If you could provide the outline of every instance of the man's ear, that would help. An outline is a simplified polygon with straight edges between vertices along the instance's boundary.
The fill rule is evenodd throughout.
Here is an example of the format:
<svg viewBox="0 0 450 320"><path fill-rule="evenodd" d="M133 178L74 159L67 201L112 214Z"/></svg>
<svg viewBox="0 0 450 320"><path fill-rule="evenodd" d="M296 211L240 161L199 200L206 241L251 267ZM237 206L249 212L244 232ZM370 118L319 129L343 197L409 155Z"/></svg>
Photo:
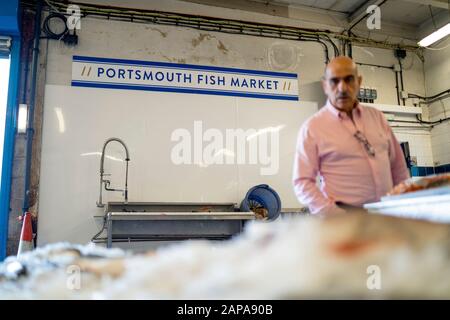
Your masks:
<svg viewBox="0 0 450 320"><path fill-rule="evenodd" d="M362 82L362 76L360 76L362 75L358 76L358 85L361 86Z"/></svg>

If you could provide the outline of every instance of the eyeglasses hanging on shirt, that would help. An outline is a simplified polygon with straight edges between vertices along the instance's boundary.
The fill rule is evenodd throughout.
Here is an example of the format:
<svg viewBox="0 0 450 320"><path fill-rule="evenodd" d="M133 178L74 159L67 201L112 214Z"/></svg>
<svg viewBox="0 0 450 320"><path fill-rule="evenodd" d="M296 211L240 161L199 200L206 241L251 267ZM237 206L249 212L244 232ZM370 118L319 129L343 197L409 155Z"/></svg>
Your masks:
<svg viewBox="0 0 450 320"><path fill-rule="evenodd" d="M364 135L361 131L357 130L354 136L357 140L363 144L366 151L371 157L375 157L375 150Z"/></svg>

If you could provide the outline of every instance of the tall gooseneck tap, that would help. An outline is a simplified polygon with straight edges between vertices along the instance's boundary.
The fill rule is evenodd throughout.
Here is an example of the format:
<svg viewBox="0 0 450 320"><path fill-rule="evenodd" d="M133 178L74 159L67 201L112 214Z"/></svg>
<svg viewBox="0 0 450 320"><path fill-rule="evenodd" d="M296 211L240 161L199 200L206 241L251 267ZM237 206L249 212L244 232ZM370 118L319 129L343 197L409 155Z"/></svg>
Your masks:
<svg viewBox="0 0 450 320"><path fill-rule="evenodd" d="M127 203L128 201L128 189L127 185L128 177L128 165L130 160L129 153L128 149L126 145L121 139L117 138L109 138L104 143L101 155L100 166L100 186L99 199L97 203L97 207L104 207L104 204L102 202L102 184L105 183L105 190L110 191L116 191L123 192L124 196L124 202ZM107 144L113 141L116 141L123 145L126 153L126 159L125 157L126 166L126 170L125 185L124 189L119 189L109 188L110 184L110 180L104 179L105 176L109 176L111 174L104 174L104 165L105 151Z"/></svg>

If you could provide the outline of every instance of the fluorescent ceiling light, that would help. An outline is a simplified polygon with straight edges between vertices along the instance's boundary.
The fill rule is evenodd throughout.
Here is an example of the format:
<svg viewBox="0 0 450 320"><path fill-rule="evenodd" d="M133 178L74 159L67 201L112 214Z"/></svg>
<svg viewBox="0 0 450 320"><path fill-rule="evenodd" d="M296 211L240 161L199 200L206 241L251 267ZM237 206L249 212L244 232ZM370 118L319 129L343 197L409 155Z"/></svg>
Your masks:
<svg viewBox="0 0 450 320"><path fill-rule="evenodd" d="M444 26L418 42L418 45L422 47L426 47L440 40L450 34L450 23L448 23L448 24Z"/></svg>

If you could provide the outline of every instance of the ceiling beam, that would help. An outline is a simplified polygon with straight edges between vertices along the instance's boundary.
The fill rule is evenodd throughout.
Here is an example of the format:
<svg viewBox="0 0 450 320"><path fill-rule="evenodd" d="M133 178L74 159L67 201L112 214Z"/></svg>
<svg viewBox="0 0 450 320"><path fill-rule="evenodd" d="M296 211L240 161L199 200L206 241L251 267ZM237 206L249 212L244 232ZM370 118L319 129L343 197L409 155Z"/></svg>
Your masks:
<svg viewBox="0 0 450 320"><path fill-rule="evenodd" d="M421 39L434 31L436 31L436 29L433 22L431 18L430 18L425 21L419 26L417 27L417 31L418 39ZM444 11L442 11L434 15L434 21L438 29L448 23L448 12Z"/></svg>
<svg viewBox="0 0 450 320"><path fill-rule="evenodd" d="M443 9L449 9L449 5L447 0L401 0L407 2L408 2L425 5L431 5L431 6Z"/></svg>
<svg viewBox="0 0 450 320"><path fill-rule="evenodd" d="M341 4L341 3L345 1L346 0L335 0L333 4L332 4L326 9L328 10L332 10L337 6Z"/></svg>
<svg viewBox="0 0 450 320"><path fill-rule="evenodd" d="M270 4L278 5L283 6L290 8L302 10L309 12L327 15L330 15L342 18L346 16L346 13L344 12L333 10L332 8L328 9L317 7L299 4L292 2L292 3L276 1L269 1ZM254 1L256 0L252 0L250 1Z"/></svg>

